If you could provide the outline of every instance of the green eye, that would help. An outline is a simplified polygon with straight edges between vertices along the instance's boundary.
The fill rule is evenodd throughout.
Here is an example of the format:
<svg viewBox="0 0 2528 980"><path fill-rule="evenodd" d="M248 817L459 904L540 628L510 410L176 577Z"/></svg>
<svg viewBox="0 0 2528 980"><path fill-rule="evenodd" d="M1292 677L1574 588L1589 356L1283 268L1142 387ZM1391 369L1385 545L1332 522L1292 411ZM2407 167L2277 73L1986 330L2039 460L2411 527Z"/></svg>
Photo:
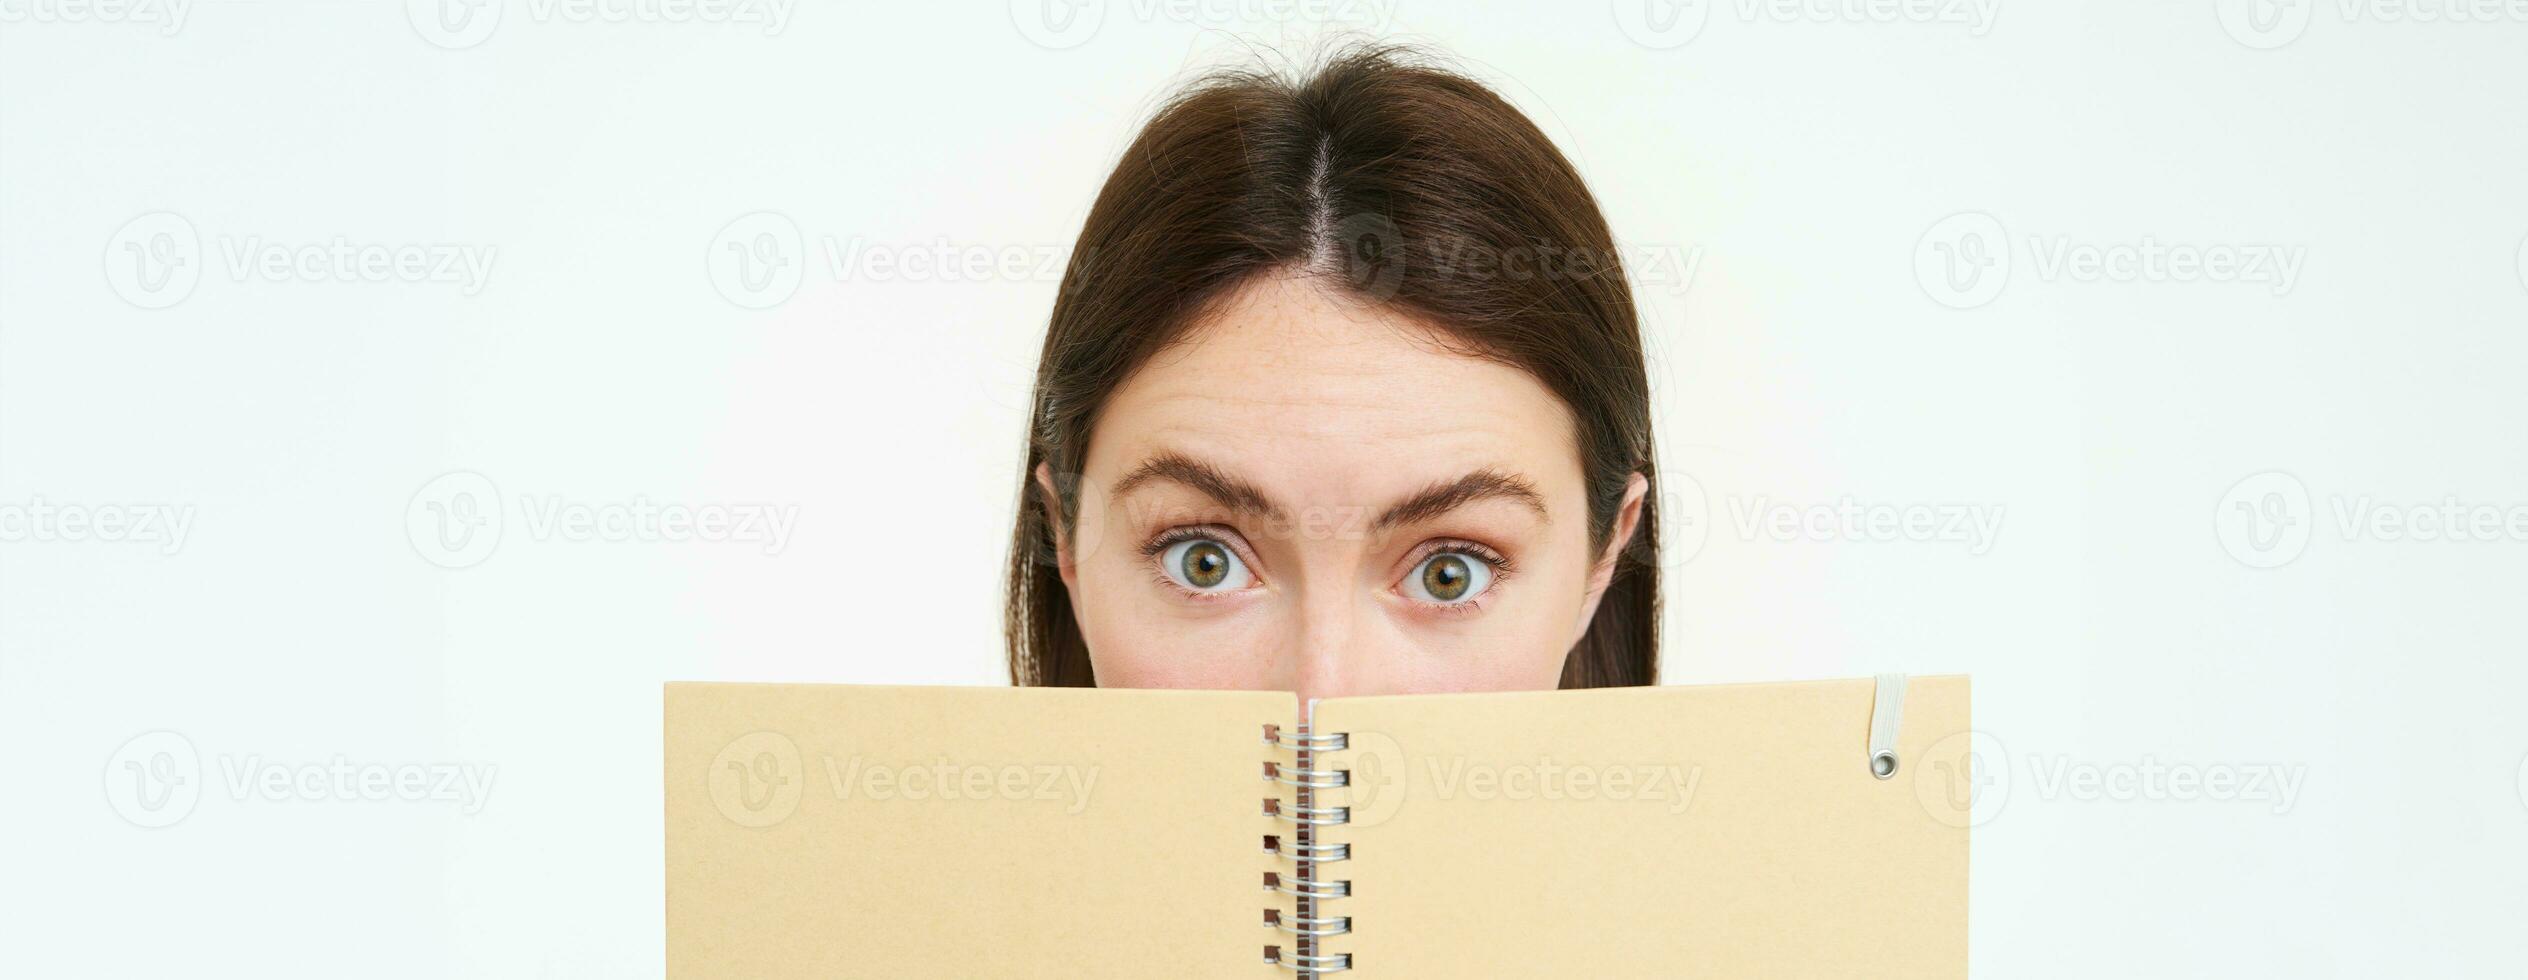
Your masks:
<svg viewBox="0 0 2528 980"><path fill-rule="evenodd" d="M1494 573L1490 564L1478 558L1458 552L1439 552L1428 557L1417 567L1409 578L1407 592L1410 597L1441 604L1462 603L1482 594L1492 582Z"/></svg>
<svg viewBox="0 0 2528 980"><path fill-rule="evenodd" d="M1471 581L1471 574L1463 557L1455 555L1439 555L1424 564L1421 577L1424 591L1435 599L1443 601L1453 601L1462 597Z"/></svg>
<svg viewBox="0 0 2528 980"><path fill-rule="evenodd" d="M1196 587L1207 588L1215 587L1225 578L1229 568L1230 559L1225 549L1213 542L1198 542L1186 550L1180 562L1180 567L1187 581Z"/></svg>
<svg viewBox="0 0 2528 980"><path fill-rule="evenodd" d="M1178 542L1165 549L1160 556L1161 571L1177 585L1197 592L1222 592L1244 587L1252 577L1232 550L1219 541L1205 538L1196 538Z"/></svg>

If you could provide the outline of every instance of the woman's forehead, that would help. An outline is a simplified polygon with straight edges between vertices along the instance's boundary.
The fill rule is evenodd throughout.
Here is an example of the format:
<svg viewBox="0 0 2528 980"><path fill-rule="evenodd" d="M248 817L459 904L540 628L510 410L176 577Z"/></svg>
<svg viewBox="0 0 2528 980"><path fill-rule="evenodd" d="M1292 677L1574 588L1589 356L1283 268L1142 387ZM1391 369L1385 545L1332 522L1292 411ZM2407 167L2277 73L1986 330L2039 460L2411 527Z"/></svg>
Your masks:
<svg viewBox="0 0 2528 980"><path fill-rule="evenodd" d="M1087 467L1092 478L1114 481L1155 454L1184 453L1292 497L1383 496L1486 467L1517 472L1544 489L1579 483L1579 467L1571 414L1557 397L1527 373L1498 361L1448 350L1424 326L1289 280L1269 280L1232 301L1140 368L1109 400L1093 434Z"/></svg>

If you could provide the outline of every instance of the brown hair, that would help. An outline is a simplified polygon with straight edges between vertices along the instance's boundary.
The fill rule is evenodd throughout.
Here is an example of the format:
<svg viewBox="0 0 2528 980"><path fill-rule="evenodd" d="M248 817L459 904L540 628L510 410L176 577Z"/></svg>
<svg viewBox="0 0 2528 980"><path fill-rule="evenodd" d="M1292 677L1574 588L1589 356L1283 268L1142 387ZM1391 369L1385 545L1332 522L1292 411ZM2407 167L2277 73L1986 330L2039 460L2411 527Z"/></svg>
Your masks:
<svg viewBox="0 0 2528 980"><path fill-rule="evenodd" d="M1632 472L1655 480L1649 392L1635 307L1603 217L1576 170L1528 119L1486 87L1401 48L1354 46L1299 80L1256 69L1210 74L1166 103L1126 151L1091 208L1055 302L1038 369L1012 549L1005 625L1013 681L1021 685L1094 686L1090 659L1064 584L1034 471L1049 463L1065 529L1076 519L1088 439L1103 402L1143 361L1240 285L1271 271L1296 269L1321 276L1361 299L1385 303L1441 330L1453 347L1525 370L1568 404L1576 421L1593 554L1602 554ZM1657 680L1656 493L1643 501L1636 537L1624 548L1592 622L1564 663L1563 688L1641 685Z"/></svg>

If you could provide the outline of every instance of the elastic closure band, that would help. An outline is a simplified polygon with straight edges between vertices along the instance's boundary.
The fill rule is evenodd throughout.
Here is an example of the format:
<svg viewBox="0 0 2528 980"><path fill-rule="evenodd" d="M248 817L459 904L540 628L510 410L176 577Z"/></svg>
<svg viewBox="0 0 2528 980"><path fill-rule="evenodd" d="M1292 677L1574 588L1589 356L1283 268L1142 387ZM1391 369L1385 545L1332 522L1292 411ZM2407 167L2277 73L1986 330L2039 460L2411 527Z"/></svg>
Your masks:
<svg viewBox="0 0 2528 980"><path fill-rule="evenodd" d="M1873 775L1882 780L1892 778L1900 767L1896 744L1901 722L1906 676L1900 673L1876 675L1869 744L1868 764Z"/></svg>

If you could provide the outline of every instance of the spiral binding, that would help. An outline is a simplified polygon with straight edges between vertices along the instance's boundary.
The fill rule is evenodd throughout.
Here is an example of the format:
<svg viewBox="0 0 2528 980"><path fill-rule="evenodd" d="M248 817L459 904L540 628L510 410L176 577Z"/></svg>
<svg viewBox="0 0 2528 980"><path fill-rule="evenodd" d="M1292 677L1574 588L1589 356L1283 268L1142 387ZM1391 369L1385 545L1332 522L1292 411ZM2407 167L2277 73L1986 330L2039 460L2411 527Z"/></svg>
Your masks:
<svg viewBox="0 0 2528 980"><path fill-rule="evenodd" d="M1290 826L1291 834L1268 837L1269 850L1288 864L1290 872L1268 871L1265 876L1266 886L1293 899L1292 909L1266 908L1264 920L1292 938L1290 946L1277 943L1263 947L1266 959L1305 979L1350 969L1351 955L1325 951L1322 941L1351 932L1351 917L1324 915L1323 903L1351 895L1351 881L1321 879L1324 864L1349 860L1350 844L1318 841L1319 829L1348 823L1348 807L1317 806L1316 791L1349 786L1349 770L1317 768L1324 754L1348 749L1348 735L1341 733L1286 732L1274 724L1263 727L1266 744L1292 754L1291 763L1265 762L1264 778L1295 791L1291 800L1268 796L1263 801L1265 812Z"/></svg>

